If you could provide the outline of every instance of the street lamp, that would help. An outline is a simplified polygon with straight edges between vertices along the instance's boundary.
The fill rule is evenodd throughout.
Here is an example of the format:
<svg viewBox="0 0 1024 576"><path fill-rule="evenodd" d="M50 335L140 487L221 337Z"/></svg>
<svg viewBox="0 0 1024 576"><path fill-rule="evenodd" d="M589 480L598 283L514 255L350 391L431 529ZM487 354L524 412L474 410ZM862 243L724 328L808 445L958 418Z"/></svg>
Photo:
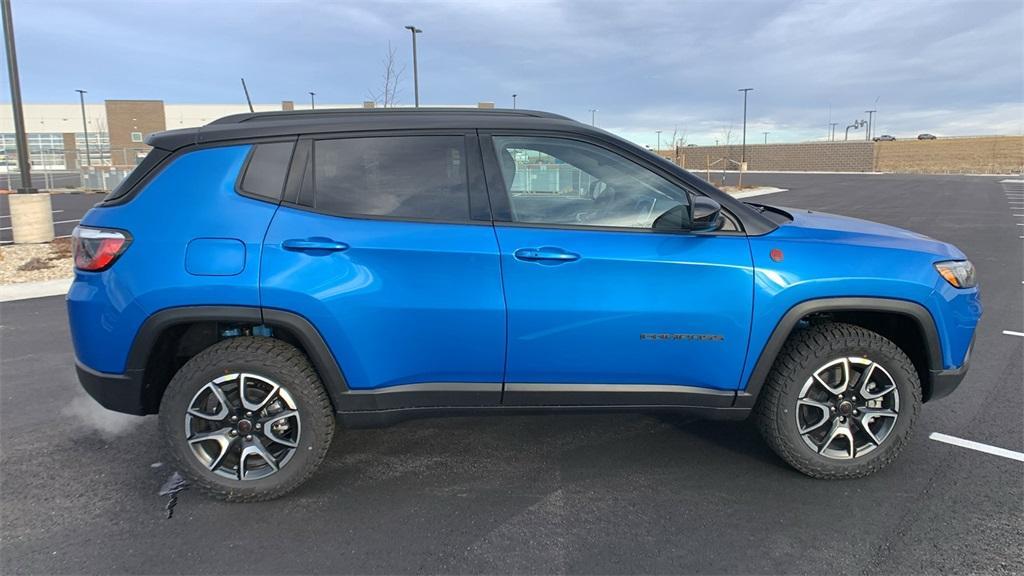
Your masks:
<svg viewBox="0 0 1024 576"><path fill-rule="evenodd" d="M767 138L770 132L765 131L764 133L763 131L764 139L764 144L767 144Z"/></svg>
<svg viewBox="0 0 1024 576"><path fill-rule="evenodd" d="M22 193L35 191L32 187L30 168L29 150L24 120L18 71L10 0L0 0L0 6L2 6L3 27L8 68L12 108L14 119L17 155L21 184L17 192Z"/></svg>
<svg viewBox="0 0 1024 576"><path fill-rule="evenodd" d="M871 140L873 129L873 114L878 110L868 110L864 112L868 114L866 135L865 139L869 141Z"/></svg>
<svg viewBox="0 0 1024 576"><path fill-rule="evenodd" d="M80 94L81 111L82 115L83 127L86 152L86 166L91 167L91 155L88 130L87 127L86 115L84 101L84 94L88 92L86 90L77 89L74 90Z"/></svg>
<svg viewBox="0 0 1024 576"><path fill-rule="evenodd" d="M315 96L316 92L311 91L307 93L310 95L311 99L311 109L315 110Z"/></svg>
<svg viewBox="0 0 1024 576"><path fill-rule="evenodd" d="M835 142L835 129L838 124L839 123L830 123L831 129L831 136L830 140Z"/></svg>
<svg viewBox="0 0 1024 576"><path fill-rule="evenodd" d="M592 126L596 125L595 121L597 109L588 109L591 113L592 117Z"/></svg>
<svg viewBox="0 0 1024 576"><path fill-rule="evenodd" d="M414 85L415 107L419 108L418 77L418 71L417 50L416 35L423 32L422 30L410 25L403 27L412 33L412 46L414 70Z"/></svg>
<svg viewBox="0 0 1024 576"><path fill-rule="evenodd" d="M656 150L660 153L660 135L662 131L663 130L656 130L657 138L657 146Z"/></svg>
<svg viewBox="0 0 1024 576"><path fill-rule="evenodd" d="M747 111L747 100L748 92L753 90L753 88L745 88L741 89L738 89L738 91L743 92L744 100L743 125L743 139L741 157L741 167L745 160L746 133Z"/></svg>
<svg viewBox="0 0 1024 576"><path fill-rule="evenodd" d="M514 109L516 109L516 102L517 94L512 94L513 108Z"/></svg>

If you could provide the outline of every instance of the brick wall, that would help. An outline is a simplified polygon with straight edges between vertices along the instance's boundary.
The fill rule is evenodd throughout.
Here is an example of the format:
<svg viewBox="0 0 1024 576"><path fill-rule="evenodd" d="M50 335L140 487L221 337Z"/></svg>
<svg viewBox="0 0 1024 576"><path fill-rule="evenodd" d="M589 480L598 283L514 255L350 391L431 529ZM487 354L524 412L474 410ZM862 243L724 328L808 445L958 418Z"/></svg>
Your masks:
<svg viewBox="0 0 1024 576"><path fill-rule="evenodd" d="M64 132L62 136L64 151L64 157L65 167L70 170L76 169L78 166L78 161L76 149L76 142L75 133ZM85 165L84 152L83 153L82 164Z"/></svg>
<svg viewBox="0 0 1024 576"><path fill-rule="evenodd" d="M748 144L746 150L748 170L779 171L827 171L921 173L978 173L1019 174L1024 168L1024 137L1015 136L936 139L930 141L902 140L875 143L861 140L845 142L814 142L791 144ZM724 146L701 146L662 150L660 154L694 171L706 170L708 161L715 162L711 170L722 170L724 161L728 170L737 170L743 152L740 145Z"/></svg>
<svg viewBox="0 0 1024 576"><path fill-rule="evenodd" d="M132 141L132 133L137 132L144 137L151 133L166 130L166 122L164 104L162 100L106 100L105 105L112 160L115 165L136 165L139 154L150 149L142 142Z"/></svg>
<svg viewBox="0 0 1024 576"><path fill-rule="evenodd" d="M747 144L746 151L748 170L780 171L838 171L871 172L874 165L874 143L865 141L843 142L813 142L789 144ZM674 150L661 150L662 155L671 159L691 170L706 169L709 157L711 162L724 158L733 160L726 169L735 170L742 156L742 147L738 145L724 146L703 146L678 148L678 160ZM722 170L722 161L712 166L712 170Z"/></svg>

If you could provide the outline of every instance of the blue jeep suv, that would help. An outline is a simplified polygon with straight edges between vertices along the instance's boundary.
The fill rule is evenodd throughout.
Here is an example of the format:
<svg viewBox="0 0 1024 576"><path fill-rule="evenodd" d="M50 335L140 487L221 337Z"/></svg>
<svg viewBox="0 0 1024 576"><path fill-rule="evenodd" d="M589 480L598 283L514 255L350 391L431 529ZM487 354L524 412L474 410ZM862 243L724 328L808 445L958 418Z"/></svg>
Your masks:
<svg viewBox="0 0 1024 576"><path fill-rule="evenodd" d="M956 247L909 231L845 217L741 202L669 162L603 131L554 114L521 110L393 109L258 113L229 116L197 129L173 130L148 137L152 150L125 182L86 215L74 235L76 276L67 298L79 380L89 393L108 409L139 415L156 413L174 463L197 485L223 499L251 502L291 491L312 474L326 454L337 426L383 425L416 416L549 411L681 411L713 418L752 418L777 454L804 474L824 479L869 475L892 461L907 442L922 404L949 394L964 377L981 308L973 266Z"/></svg>

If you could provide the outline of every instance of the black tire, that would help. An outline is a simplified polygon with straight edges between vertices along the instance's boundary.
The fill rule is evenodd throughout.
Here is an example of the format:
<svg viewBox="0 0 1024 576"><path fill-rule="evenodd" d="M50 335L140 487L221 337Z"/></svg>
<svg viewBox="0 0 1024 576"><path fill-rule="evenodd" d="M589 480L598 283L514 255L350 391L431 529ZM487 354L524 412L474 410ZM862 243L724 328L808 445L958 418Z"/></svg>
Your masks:
<svg viewBox="0 0 1024 576"><path fill-rule="evenodd" d="M861 327L842 323L819 323L794 333L780 352L762 389L754 416L761 433L768 444L782 459L801 472L814 478L829 479L857 478L873 474L893 461L907 443L920 410L921 402L921 387L917 372L912 362L902 350L891 341L876 333ZM898 416L881 443L859 457L852 445L850 451L855 457L845 460L831 458L812 449L805 441L798 427L797 402L803 389L816 370L840 358L867 358L882 367L895 385L899 405ZM852 427L859 430L859 422L853 422ZM857 416L852 416L843 421L850 421ZM841 403L838 397L831 402Z"/></svg>
<svg viewBox="0 0 1024 576"><path fill-rule="evenodd" d="M260 337L237 337L218 342L191 358L173 377L162 398L159 415L160 429L173 462L192 484L213 497L232 502L249 502L273 499L290 492L308 479L324 459L334 434L335 418L330 402L316 372L304 354L294 347L280 340ZM271 379L286 389L301 419L301 431L291 457L276 471L263 478L242 480L227 478L214 473L197 458L186 439L186 413L197 393L216 378L235 373L247 373Z"/></svg>

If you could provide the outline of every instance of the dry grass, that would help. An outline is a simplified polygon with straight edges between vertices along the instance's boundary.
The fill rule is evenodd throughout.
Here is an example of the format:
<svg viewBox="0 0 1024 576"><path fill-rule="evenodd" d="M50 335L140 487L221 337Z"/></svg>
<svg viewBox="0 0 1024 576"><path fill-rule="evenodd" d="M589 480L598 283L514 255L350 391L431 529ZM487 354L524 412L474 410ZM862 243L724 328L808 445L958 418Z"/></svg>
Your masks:
<svg viewBox="0 0 1024 576"><path fill-rule="evenodd" d="M914 173L983 173L1006 174L1018 173L1024 165L1024 138L1008 136L927 140L901 140L877 143L876 150L877 170L885 172Z"/></svg>
<svg viewBox="0 0 1024 576"><path fill-rule="evenodd" d="M53 267L48 258L44 259L37 257L33 257L17 267L17 271L28 272L47 269Z"/></svg>
<svg viewBox="0 0 1024 576"><path fill-rule="evenodd" d="M72 245L71 238L57 238L50 244L51 250L50 260L72 259Z"/></svg>

